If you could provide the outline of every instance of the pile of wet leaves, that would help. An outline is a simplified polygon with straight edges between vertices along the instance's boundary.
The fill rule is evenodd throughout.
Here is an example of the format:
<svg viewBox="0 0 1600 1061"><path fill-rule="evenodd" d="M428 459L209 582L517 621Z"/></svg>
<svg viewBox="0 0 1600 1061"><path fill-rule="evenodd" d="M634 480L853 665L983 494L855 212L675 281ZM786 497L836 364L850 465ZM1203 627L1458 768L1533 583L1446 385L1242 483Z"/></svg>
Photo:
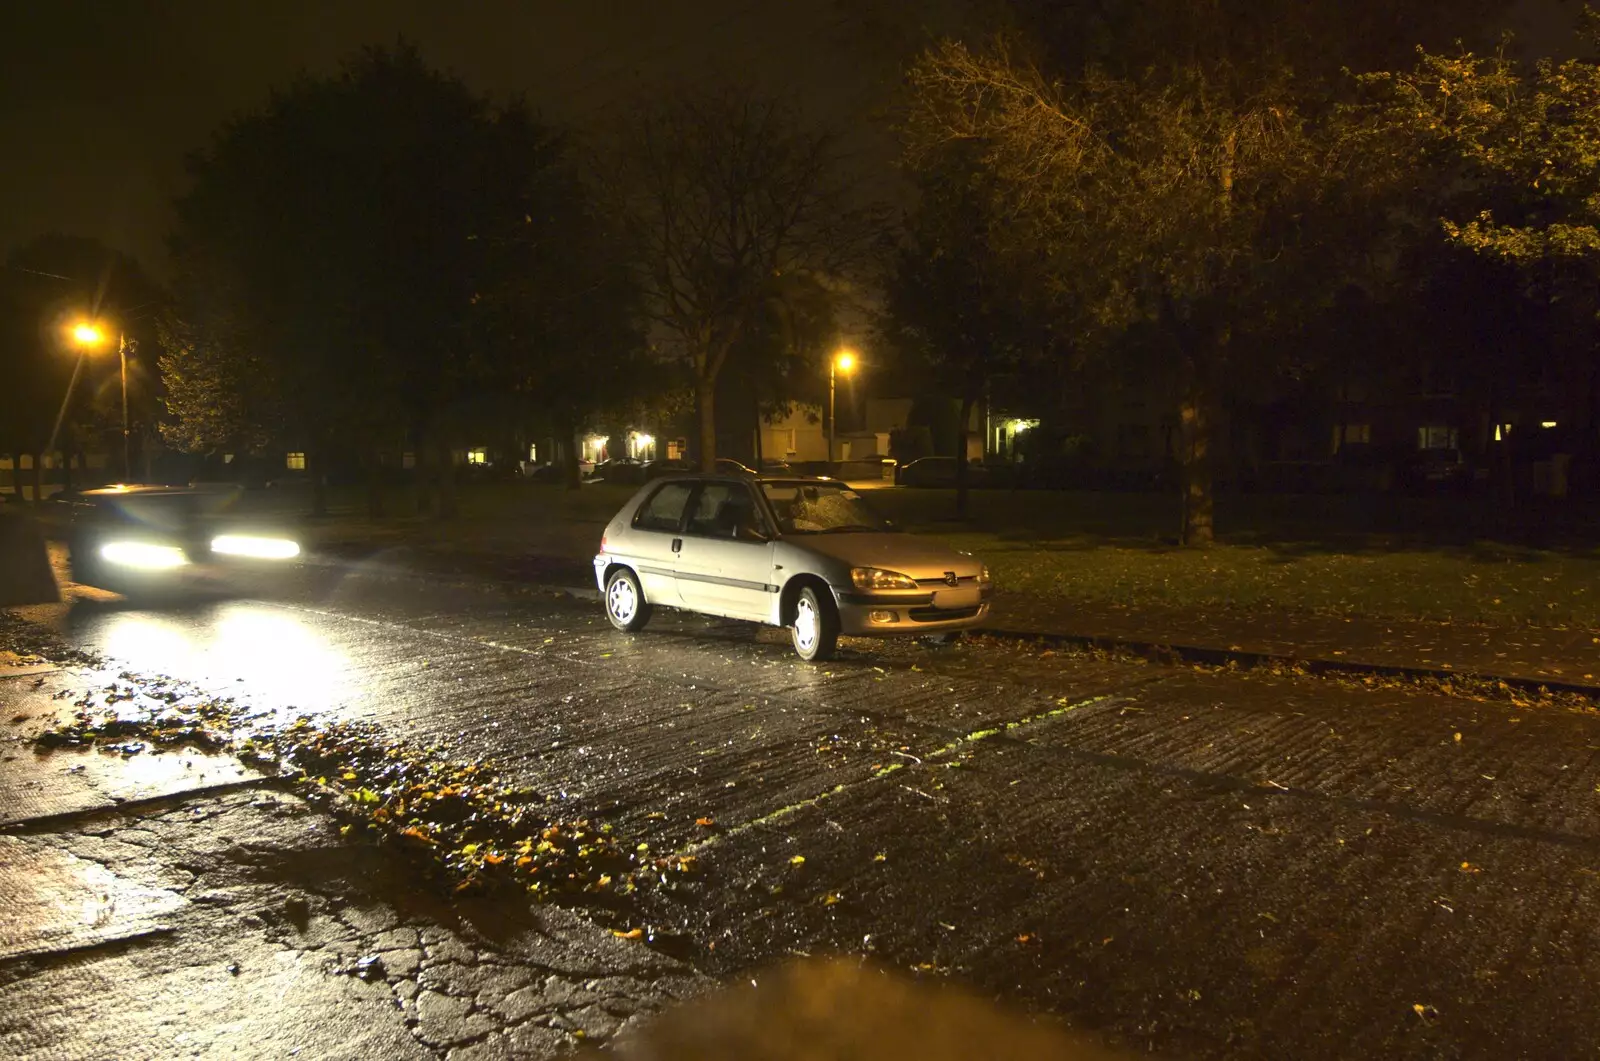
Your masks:
<svg viewBox="0 0 1600 1061"><path fill-rule="evenodd" d="M232 754L261 771L278 774L309 801L337 816L344 834L402 846L418 854L456 891L514 886L541 900L556 899L602 909L621 909L641 886L672 885L695 871L693 857L652 857L647 846L625 844L609 824L552 814L557 804L535 790L512 783L493 762L450 759L441 747L398 741L372 723L250 710L231 699L208 698L171 683L124 674L108 687L75 700L71 718L35 738L40 748L90 747L127 755L189 747Z"/></svg>
<svg viewBox="0 0 1600 1061"><path fill-rule="evenodd" d="M0 651L13 653L24 663L47 662L97 665L101 662L94 654L68 645L52 630L41 624L32 622L0 609Z"/></svg>

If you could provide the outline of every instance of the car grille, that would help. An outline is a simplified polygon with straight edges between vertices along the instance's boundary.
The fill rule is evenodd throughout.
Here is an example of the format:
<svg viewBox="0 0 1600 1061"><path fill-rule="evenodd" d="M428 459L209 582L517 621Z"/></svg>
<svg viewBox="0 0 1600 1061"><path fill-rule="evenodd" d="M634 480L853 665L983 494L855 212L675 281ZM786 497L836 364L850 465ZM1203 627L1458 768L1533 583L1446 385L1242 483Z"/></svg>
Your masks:
<svg viewBox="0 0 1600 1061"><path fill-rule="evenodd" d="M979 605L965 608L949 608L921 607L909 609L908 614L911 620L917 622L930 622L963 619L976 616L980 610Z"/></svg>
<svg viewBox="0 0 1600 1061"><path fill-rule="evenodd" d="M933 588L943 587L948 588L956 588L960 586L967 586L977 582L977 575L960 576L957 581L957 586L953 586L943 577L928 578L917 580L919 586Z"/></svg>

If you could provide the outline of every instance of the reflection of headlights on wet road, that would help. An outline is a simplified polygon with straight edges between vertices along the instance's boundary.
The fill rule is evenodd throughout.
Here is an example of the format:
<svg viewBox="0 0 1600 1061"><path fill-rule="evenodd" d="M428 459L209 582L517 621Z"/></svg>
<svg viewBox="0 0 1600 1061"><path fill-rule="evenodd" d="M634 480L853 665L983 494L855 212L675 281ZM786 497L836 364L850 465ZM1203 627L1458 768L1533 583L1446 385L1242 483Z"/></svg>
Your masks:
<svg viewBox="0 0 1600 1061"><path fill-rule="evenodd" d="M260 559L289 559L299 555L300 549L297 543L292 540L241 535L223 535L211 539L212 553Z"/></svg>
<svg viewBox="0 0 1600 1061"><path fill-rule="evenodd" d="M100 546L99 556L107 562L130 567L156 570L180 567L188 562L183 550L172 546L163 546L140 542L110 542Z"/></svg>

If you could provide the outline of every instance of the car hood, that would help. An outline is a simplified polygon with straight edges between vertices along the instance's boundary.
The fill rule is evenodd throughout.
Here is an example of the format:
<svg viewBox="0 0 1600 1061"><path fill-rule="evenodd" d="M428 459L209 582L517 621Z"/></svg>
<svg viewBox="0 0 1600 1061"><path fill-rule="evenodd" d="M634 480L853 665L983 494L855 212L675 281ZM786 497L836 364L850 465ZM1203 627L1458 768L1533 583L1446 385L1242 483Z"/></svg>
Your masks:
<svg viewBox="0 0 1600 1061"><path fill-rule="evenodd" d="M955 571L959 577L976 577L982 564L977 558L938 542L903 533L864 532L845 534L792 535L784 538L784 543L802 552L833 561L847 567L876 567L899 572L919 580L941 578L949 571Z"/></svg>

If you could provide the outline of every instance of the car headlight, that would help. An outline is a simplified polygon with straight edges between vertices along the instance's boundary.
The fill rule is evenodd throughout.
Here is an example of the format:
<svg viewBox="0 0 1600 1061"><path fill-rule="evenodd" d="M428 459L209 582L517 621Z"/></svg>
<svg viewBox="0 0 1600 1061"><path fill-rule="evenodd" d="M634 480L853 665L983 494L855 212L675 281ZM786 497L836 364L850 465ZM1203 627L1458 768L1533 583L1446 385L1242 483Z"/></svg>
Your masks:
<svg viewBox="0 0 1600 1061"><path fill-rule="evenodd" d="M915 580L902 573L876 568L851 568L851 577L853 585L859 590L914 590L919 587Z"/></svg>
<svg viewBox="0 0 1600 1061"><path fill-rule="evenodd" d="M107 562L123 566L153 570L168 569L184 566L188 561L184 551L180 548L133 541L114 541L102 545L99 550L100 557Z"/></svg>
<svg viewBox="0 0 1600 1061"><path fill-rule="evenodd" d="M294 540L243 535L220 535L211 540L211 551L217 554L238 556L259 559L290 559L299 555L301 549Z"/></svg>

